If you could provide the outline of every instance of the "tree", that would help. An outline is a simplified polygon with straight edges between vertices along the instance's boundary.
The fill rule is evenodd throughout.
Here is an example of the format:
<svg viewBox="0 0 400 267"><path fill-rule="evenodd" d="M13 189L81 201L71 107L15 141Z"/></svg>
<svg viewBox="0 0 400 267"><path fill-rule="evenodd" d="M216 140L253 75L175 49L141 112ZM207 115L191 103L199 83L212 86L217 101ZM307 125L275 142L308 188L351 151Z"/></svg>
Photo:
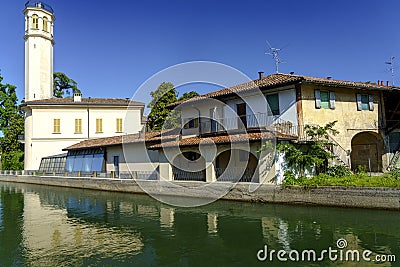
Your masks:
<svg viewBox="0 0 400 267"><path fill-rule="evenodd" d="M289 143L277 145L277 150L284 153L288 166L299 172L300 176L304 176L306 170L315 167L318 173L326 169L328 164L328 160L334 158L334 156L331 151L334 144L330 141L329 134L336 135L339 133L334 127L337 121L329 123L322 127L321 126L307 125L305 126L305 130L310 139L307 144Z"/></svg>
<svg viewBox="0 0 400 267"><path fill-rule="evenodd" d="M58 98L62 98L65 94L69 94L69 90L72 90L73 94L77 93L81 93L82 92L78 89L77 84L74 80L70 78L65 74L61 72L55 72L53 75L54 88L53 91L53 96Z"/></svg>
<svg viewBox="0 0 400 267"><path fill-rule="evenodd" d="M157 90L150 93L152 97L152 101L148 104L148 108L152 108L148 117L148 125L151 130L156 130L178 128L180 124L180 110L171 110L167 108L167 105L171 104L178 101L186 100L199 95L196 91L185 92L178 100L177 98L178 94L172 83L168 82L163 82L157 89Z"/></svg>
<svg viewBox="0 0 400 267"><path fill-rule="evenodd" d="M2 153L1 162L2 160L2 169L17 170L23 169L23 162L24 154L22 146L18 139L19 136L24 134L24 120L22 111L17 103L18 99L16 95L16 87L9 84L1 84L3 79L0 75L0 129L3 133L3 137L0 138L0 149Z"/></svg>
<svg viewBox="0 0 400 267"><path fill-rule="evenodd" d="M186 100L194 97L199 96L199 95L200 94L195 91L189 91L191 92L186 92L177 100L179 101Z"/></svg>
<svg viewBox="0 0 400 267"><path fill-rule="evenodd" d="M170 117L170 111L166 106L177 101L177 93L175 89L173 84L169 82L162 82L156 90L151 92L152 100L147 107L151 109L150 113L148 117L148 125L151 130L160 130L165 128L164 123L169 115Z"/></svg>

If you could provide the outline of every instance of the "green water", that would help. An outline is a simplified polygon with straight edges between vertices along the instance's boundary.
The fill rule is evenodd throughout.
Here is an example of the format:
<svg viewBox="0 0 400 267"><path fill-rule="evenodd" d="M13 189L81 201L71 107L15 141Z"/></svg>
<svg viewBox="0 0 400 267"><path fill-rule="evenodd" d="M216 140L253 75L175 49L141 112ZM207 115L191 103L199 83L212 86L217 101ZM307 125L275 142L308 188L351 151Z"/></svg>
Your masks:
<svg viewBox="0 0 400 267"><path fill-rule="evenodd" d="M219 201L203 207L195 208L177 208L160 203L147 196L41 186L5 183L0 183L0 266L400 266L400 212L312 207L272 205ZM288 251L310 249L321 251L329 247L337 248L336 241L341 238L347 239L348 248L360 251L371 250L374 254L395 255L397 261L384 263L368 262L331 261L327 258L321 262L306 261L298 262L291 261L283 262L277 259L262 261L257 260L257 252L266 245L271 249Z"/></svg>

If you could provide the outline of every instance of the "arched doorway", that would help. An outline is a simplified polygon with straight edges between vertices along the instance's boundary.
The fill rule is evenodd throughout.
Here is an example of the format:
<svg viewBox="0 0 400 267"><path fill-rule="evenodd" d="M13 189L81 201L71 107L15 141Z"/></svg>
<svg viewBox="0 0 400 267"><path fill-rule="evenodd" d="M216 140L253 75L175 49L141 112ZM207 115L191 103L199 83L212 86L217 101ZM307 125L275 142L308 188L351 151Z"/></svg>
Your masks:
<svg viewBox="0 0 400 267"><path fill-rule="evenodd" d="M173 161L172 171L173 171L174 180L198 181L206 181L205 163L205 159L198 152L194 151L188 151L180 154L175 157Z"/></svg>
<svg viewBox="0 0 400 267"><path fill-rule="evenodd" d="M232 150L227 150L221 153L216 157L215 162L215 167L216 177L218 181L247 182L258 182L258 174L257 170L258 164L258 160L256 156L250 152L244 150L234 149Z"/></svg>
<svg viewBox="0 0 400 267"><path fill-rule="evenodd" d="M369 132L363 132L355 135L351 142L351 149L352 147L351 156L351 165L353 170L358 170L356 169L361 168L367 171L376 172L382 172L382 155L384 146L382 138L377 133Z"/></svg>

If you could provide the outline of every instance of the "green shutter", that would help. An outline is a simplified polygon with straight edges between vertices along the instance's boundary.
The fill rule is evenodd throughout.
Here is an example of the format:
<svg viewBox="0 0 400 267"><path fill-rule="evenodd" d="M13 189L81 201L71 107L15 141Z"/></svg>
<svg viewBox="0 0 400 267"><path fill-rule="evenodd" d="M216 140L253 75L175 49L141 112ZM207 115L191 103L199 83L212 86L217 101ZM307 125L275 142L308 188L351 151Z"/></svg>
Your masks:
<svg viewBox="0 0 400 267"><path fill-rule="evenodd" d="M271 111L272 115L280 115L279 104L279 95L277 94L271 94L266 96L269 107Z"/></svg>
<svg viewBox="0 0 400 267"><path fill-rule="evenodd" d="M330 108L329 105L329 92L327 91L320 91L321 108L325 109L329 109Z"/></svg>

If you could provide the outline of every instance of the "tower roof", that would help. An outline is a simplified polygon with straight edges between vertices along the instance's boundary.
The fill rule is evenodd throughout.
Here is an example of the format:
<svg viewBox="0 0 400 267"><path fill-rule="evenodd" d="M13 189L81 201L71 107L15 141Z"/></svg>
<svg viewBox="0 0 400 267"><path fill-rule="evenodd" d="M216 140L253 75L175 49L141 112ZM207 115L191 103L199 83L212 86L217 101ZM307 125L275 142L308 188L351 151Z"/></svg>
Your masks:
<svg viewBox="0 0 400 267"><path fill-rule="evenodd" d="M51 6L40 1L34 0L30 0L25 3L25 8L31 7L41 9L43 9L51 13L55 13L54 12Z"/></svg>

